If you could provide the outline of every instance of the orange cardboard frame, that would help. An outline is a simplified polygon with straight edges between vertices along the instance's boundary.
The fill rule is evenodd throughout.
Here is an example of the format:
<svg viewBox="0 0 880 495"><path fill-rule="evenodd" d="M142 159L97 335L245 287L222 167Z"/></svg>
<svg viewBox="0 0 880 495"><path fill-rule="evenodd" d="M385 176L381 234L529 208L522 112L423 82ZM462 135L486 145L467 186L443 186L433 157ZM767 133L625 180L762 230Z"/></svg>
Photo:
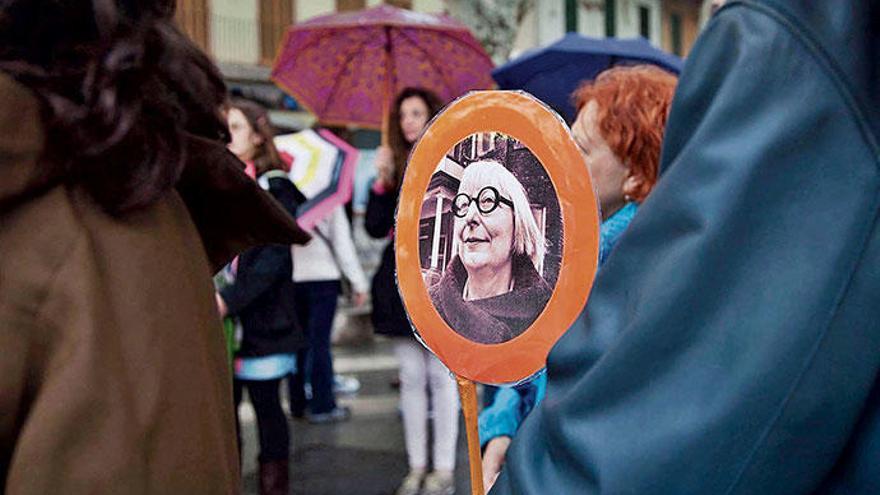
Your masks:
<svg viewBox="0 0 880 495"><path fill-rule="evenodd" d="M395 241L398 284L409 317L424 342L453 373L473 381L494 384L519 382L533 375L545 366L547 353L583 310L597 270L599 243L599 215L597 203L588 171L567 126L555 112L527 93L510 91L480 91L469 93L453 102L431 122L413 149L403 182L398 208ZM464 338L449 326L434 307L422 277L418 239L420 210L431 178L438 163L455 144L472 134L493 131L509 135L528 147L545 168L558 195L563 227L562 261L557 282L547 305L530 327L512 340L496 344L480 344Z"/></svg>

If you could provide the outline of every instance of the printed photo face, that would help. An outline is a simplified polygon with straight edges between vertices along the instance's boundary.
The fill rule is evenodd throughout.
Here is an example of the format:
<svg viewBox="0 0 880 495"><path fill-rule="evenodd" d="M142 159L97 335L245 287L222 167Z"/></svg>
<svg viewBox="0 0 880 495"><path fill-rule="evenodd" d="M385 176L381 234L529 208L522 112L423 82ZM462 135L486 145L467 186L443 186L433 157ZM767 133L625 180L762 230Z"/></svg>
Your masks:
<svg viewBox="0 0 880 495"><path fill-rule="evenodd" d="M583 310L596 272L599 248L599 213L591 179L579 150L567 125L554 111L527 93L516 91L476 91L456 99L434 117L413 147L401 186L394 231L397 285L415 336L453 373L464 379L490 384L511 384L527 379L545 366L549 350Z"/></svg>
<svg viewBox="0 0 880 495"><path fill-rule="evenodd" d="M450 149L437 165L424 196L419 220L419 254L423 279L435 308L448 325L461 336L480 344L497 344L509 341L524 332L545 309L558 279L562 255L563 230L557 193L544 167L531 151L516 139L497 131L469 135Z"/></svg>

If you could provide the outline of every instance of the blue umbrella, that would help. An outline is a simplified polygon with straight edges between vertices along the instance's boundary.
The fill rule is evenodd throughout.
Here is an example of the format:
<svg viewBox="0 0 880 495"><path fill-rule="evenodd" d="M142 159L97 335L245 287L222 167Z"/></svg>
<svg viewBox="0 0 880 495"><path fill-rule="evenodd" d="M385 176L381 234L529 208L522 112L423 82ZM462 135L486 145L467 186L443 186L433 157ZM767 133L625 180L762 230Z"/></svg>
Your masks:
<svg viewBox="0 0 880 495"><path fill-rule="evenodd" d="M583 80L595 78L600 72L615 65L652 64L677 74L681 71L682 59L656 48L643 38L622 39L614 38L592 38L570 32L555 43L528 51L521 56L493 70L491 74L501 89L514 89L525 90L546 103L557 111L570 123L575 119L576 111L570 100L570 95Z"/></svg>

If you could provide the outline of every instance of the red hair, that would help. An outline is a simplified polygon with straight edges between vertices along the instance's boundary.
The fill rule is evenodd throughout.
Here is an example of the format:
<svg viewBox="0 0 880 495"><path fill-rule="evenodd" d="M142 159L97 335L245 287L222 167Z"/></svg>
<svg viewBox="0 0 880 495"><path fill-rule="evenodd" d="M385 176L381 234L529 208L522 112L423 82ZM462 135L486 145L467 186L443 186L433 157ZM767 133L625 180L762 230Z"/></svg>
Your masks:
<svg viewBox="0 0 880 495"><path fill-rule="evenodd" d="M633 200L640 202L647 196L656 181L662 141L671 102L677 81L677 77L659 68L649 65L615 67L602 72L595 80L584 82L571 96L579 113L592 99L597 102L596 127L611 150L630 170L644 177L644 182L632 196Z"/></svg>

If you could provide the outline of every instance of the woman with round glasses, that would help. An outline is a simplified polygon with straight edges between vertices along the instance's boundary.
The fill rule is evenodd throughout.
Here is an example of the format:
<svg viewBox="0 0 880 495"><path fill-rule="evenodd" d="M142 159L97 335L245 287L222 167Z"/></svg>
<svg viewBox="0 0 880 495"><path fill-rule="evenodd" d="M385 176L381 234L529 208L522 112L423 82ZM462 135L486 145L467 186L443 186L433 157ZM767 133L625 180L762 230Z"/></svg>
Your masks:
<svg viewBox="0 0 880 495"><path fill-rule="evenodd" d="M545 241L532 213L524 187L512 173L496 161L478 161L465 168L457 194L453 199L452 208L455 218L453 232L456 255L448 265L440 281L430 291L431 298L442 317L456 332L474 342L492 344L505 342L522 333L536 319L550 298L551 290L538 271L545 253Z"/></svg>

